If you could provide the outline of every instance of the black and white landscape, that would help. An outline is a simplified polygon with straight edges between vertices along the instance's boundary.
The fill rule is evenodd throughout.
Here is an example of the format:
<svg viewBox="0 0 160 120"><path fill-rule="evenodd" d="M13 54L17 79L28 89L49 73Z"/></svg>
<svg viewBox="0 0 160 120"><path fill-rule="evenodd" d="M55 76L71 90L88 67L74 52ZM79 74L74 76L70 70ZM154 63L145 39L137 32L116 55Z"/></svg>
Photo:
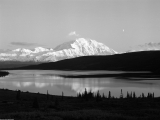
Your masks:
<svg viewBox="0 0 160 120"><path fill-rule="evenodd" d="M157 0L0 0L0 119L31 120L114 120L122 119L129 120L147 120L160 118L160 58L160 37L159 33L160 29L160 2Z"/></svg>

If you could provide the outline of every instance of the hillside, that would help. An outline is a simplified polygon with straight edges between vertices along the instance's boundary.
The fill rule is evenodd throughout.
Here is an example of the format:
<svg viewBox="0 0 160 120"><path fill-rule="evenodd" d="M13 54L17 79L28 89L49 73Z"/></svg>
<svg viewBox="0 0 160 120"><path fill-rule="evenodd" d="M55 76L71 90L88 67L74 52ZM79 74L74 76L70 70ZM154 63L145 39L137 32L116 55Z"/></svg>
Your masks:
<svg viewBox="0 0 160 120"><path fill-rule="evenodd" d="M0 61L0 70L13 69L18 67L22 67L31 65L35 65L40 64L40 62L36 62L30 61L26 62L16 61Z"/></svg>
<svg viewBox="0 0 160 120"><path fill-rule="evenodd" d="M53 62L45 63L37 65L30 66L18 68L19 69L34 69L53 70L114 70L133 71L150 71L159 72L160 68L160 51L143 51L139 52L134 52L128 53L118 54L107 56L108 55L100 56L86 56L63 60L57 62Z"/></svg>

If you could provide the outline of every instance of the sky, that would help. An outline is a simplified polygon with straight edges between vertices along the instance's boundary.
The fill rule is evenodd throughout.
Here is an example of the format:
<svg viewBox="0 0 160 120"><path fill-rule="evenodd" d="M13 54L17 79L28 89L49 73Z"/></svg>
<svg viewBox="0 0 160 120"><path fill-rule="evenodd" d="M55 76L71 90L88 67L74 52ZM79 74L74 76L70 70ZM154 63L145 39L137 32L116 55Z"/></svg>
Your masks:
<svg viewBox="0 0 160 120"><path fill-rule="evenodd" d="M160 43L160 0L0 0L0 49L28 48L31 48L40 46L49 48L53 48L60 44L73 40L80 37L93 39L104 44L118 52L127 50L134 46L138 45L142 45L151 42Z"/></svg>

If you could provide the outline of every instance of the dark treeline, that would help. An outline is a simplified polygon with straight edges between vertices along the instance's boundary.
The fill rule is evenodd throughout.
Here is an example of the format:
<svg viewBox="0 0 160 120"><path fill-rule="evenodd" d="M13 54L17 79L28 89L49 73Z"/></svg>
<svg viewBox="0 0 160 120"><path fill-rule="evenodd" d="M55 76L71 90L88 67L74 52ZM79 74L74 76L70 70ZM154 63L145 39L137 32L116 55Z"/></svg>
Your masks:
<svg viewBox="0 0 160 120"><path fill-rule="evenodd" d="M60 119L69 120L76 120L74 119L81 120L104 120L109 119L113 120L122 119L130 119L134 120L141 119L146 120L154 118L159 120L160 116L160 97L154 97L154 93L149 93L145 96L143 92L140 96L136 96L135 92L128 92L125 97L121 89L120 97L117 98L113 97L111 92L109 90L108 95L100 94L100 92L94 93L90 91L85 90L82 94L78 93L77 97L67 96L63 95L65 94L63 91L61 96L50 95L47 89L46 94L37 93L23 92L19 90L15 91L4 89L0 89L0 114L1 118L10 119L21 119L25 120L32 119L48 119L62 120Z"/></svg>
<svg viewBox="0 0 160 120"><path fill-rule="evenodd" d="M154 92L152 93L148 93L146 97L143 92L140 96L136 96L136 93L134 92L129 93L127 90L127 94L128 95L124 96L121 88L121 93L119 98L115 98L115 97L111 95L111 91L110 90L107 96L103 94L102 96L99 92L98 90L97 93L91 92L92 91L87 92L86 88L85 91L82 93L78 93L77 96L78 98L82 98L87 100L90 99L97 99L98 100L107 98L105 99L137 99L135 98L140 99L146 99L144 98L150 99L154 98Z"/></svg>
<svg viewBox="0 0 160 120"><path fill-rule="evenodd" d="M0 71L0 77L3 77L9 74L9 72L5 71Z"/></svg>
<svg viewBox="0 0 160 120"><path fill-rule="evenodd" d="M47 104L47 107L51 109L60 110L62 106L61 106L63 103L68 104L68 102L66 101L71 100L73 103L73 99L77 104L78 107L79 101L83 100L83 102L86 106L86 104L87 103L90 102L95 105L95 103L99 102L103 102L102 101L107 103L107 100L114 103L116 99L117 102L124 102L123 100L138 102L136 101L139 100L142 102L145 101L151 101L158 98L159 100L159 97L154 97L154 91L153 93L149 93L145 96L143 92L140 96L136 96L136 93L134 92L127 92L127 94L128 95L124 96L121 88L121 91L120 96L117 98L113 96L112 95L110 90L108 93L108 95L104 95L104 93L103 92L102 96L98 90L97 93L95 93L91 91L87 92L86 88L85 91L82 93L78 93L76 97L68 97L64 96L64 94L62 91L62 95L54 98L54 95L50 95L47 89L47 93L42 95L43 94L37 93L32 93L36 95L31 97L26 97L30 99L32 104L31 105L32 108L38 109L44 105L41 104ZM23 94L25 93L17 89L16 94L16 96L15 97L17 101L21 101L21 103L23 99L24 100ZM86 107L84 106L83 106L84 108ZM25 92L28 93L30 92ZM4 88L3 90L5 90ZM85 100L86 102L85 104ZM100 106L99 108L101 108ZM39 97L40 96L42 97ZM94 101L96 102L93 102Z"/></svg>

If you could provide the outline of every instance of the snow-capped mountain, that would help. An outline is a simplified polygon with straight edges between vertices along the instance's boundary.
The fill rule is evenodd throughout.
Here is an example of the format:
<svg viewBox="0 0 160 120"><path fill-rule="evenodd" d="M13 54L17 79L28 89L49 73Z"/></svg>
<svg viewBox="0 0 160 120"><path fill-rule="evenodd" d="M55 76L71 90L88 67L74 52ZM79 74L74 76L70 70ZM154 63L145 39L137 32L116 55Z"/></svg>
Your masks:
<svg viewBox="0 0 160 120"><path fill-rule="evenodd" d="M77 57L81 56L96 55L110 55L118 53L112 49L111 49L105 45L94 40L88 39L80 38L73 41L67 42L60 45L59 45L53 49L51 47L50 49L41 47L37 47L32 50L23 48L19 48L14 50L12 50L5 52L1 52L0 55L0 60L7 61L5 60L28 61L36 61L45 62L52 61L52 62L65 59Z"/></svg>
<svg viewBox="0 0 160 120"><path fill-rule="evenodd" d="M156 50L160 50L160 43L156 43L151 42L147 43L143 44L145 45L139 45L134 47L127 51L128 52L132 52L141 51L145 51Z"/></svg>

